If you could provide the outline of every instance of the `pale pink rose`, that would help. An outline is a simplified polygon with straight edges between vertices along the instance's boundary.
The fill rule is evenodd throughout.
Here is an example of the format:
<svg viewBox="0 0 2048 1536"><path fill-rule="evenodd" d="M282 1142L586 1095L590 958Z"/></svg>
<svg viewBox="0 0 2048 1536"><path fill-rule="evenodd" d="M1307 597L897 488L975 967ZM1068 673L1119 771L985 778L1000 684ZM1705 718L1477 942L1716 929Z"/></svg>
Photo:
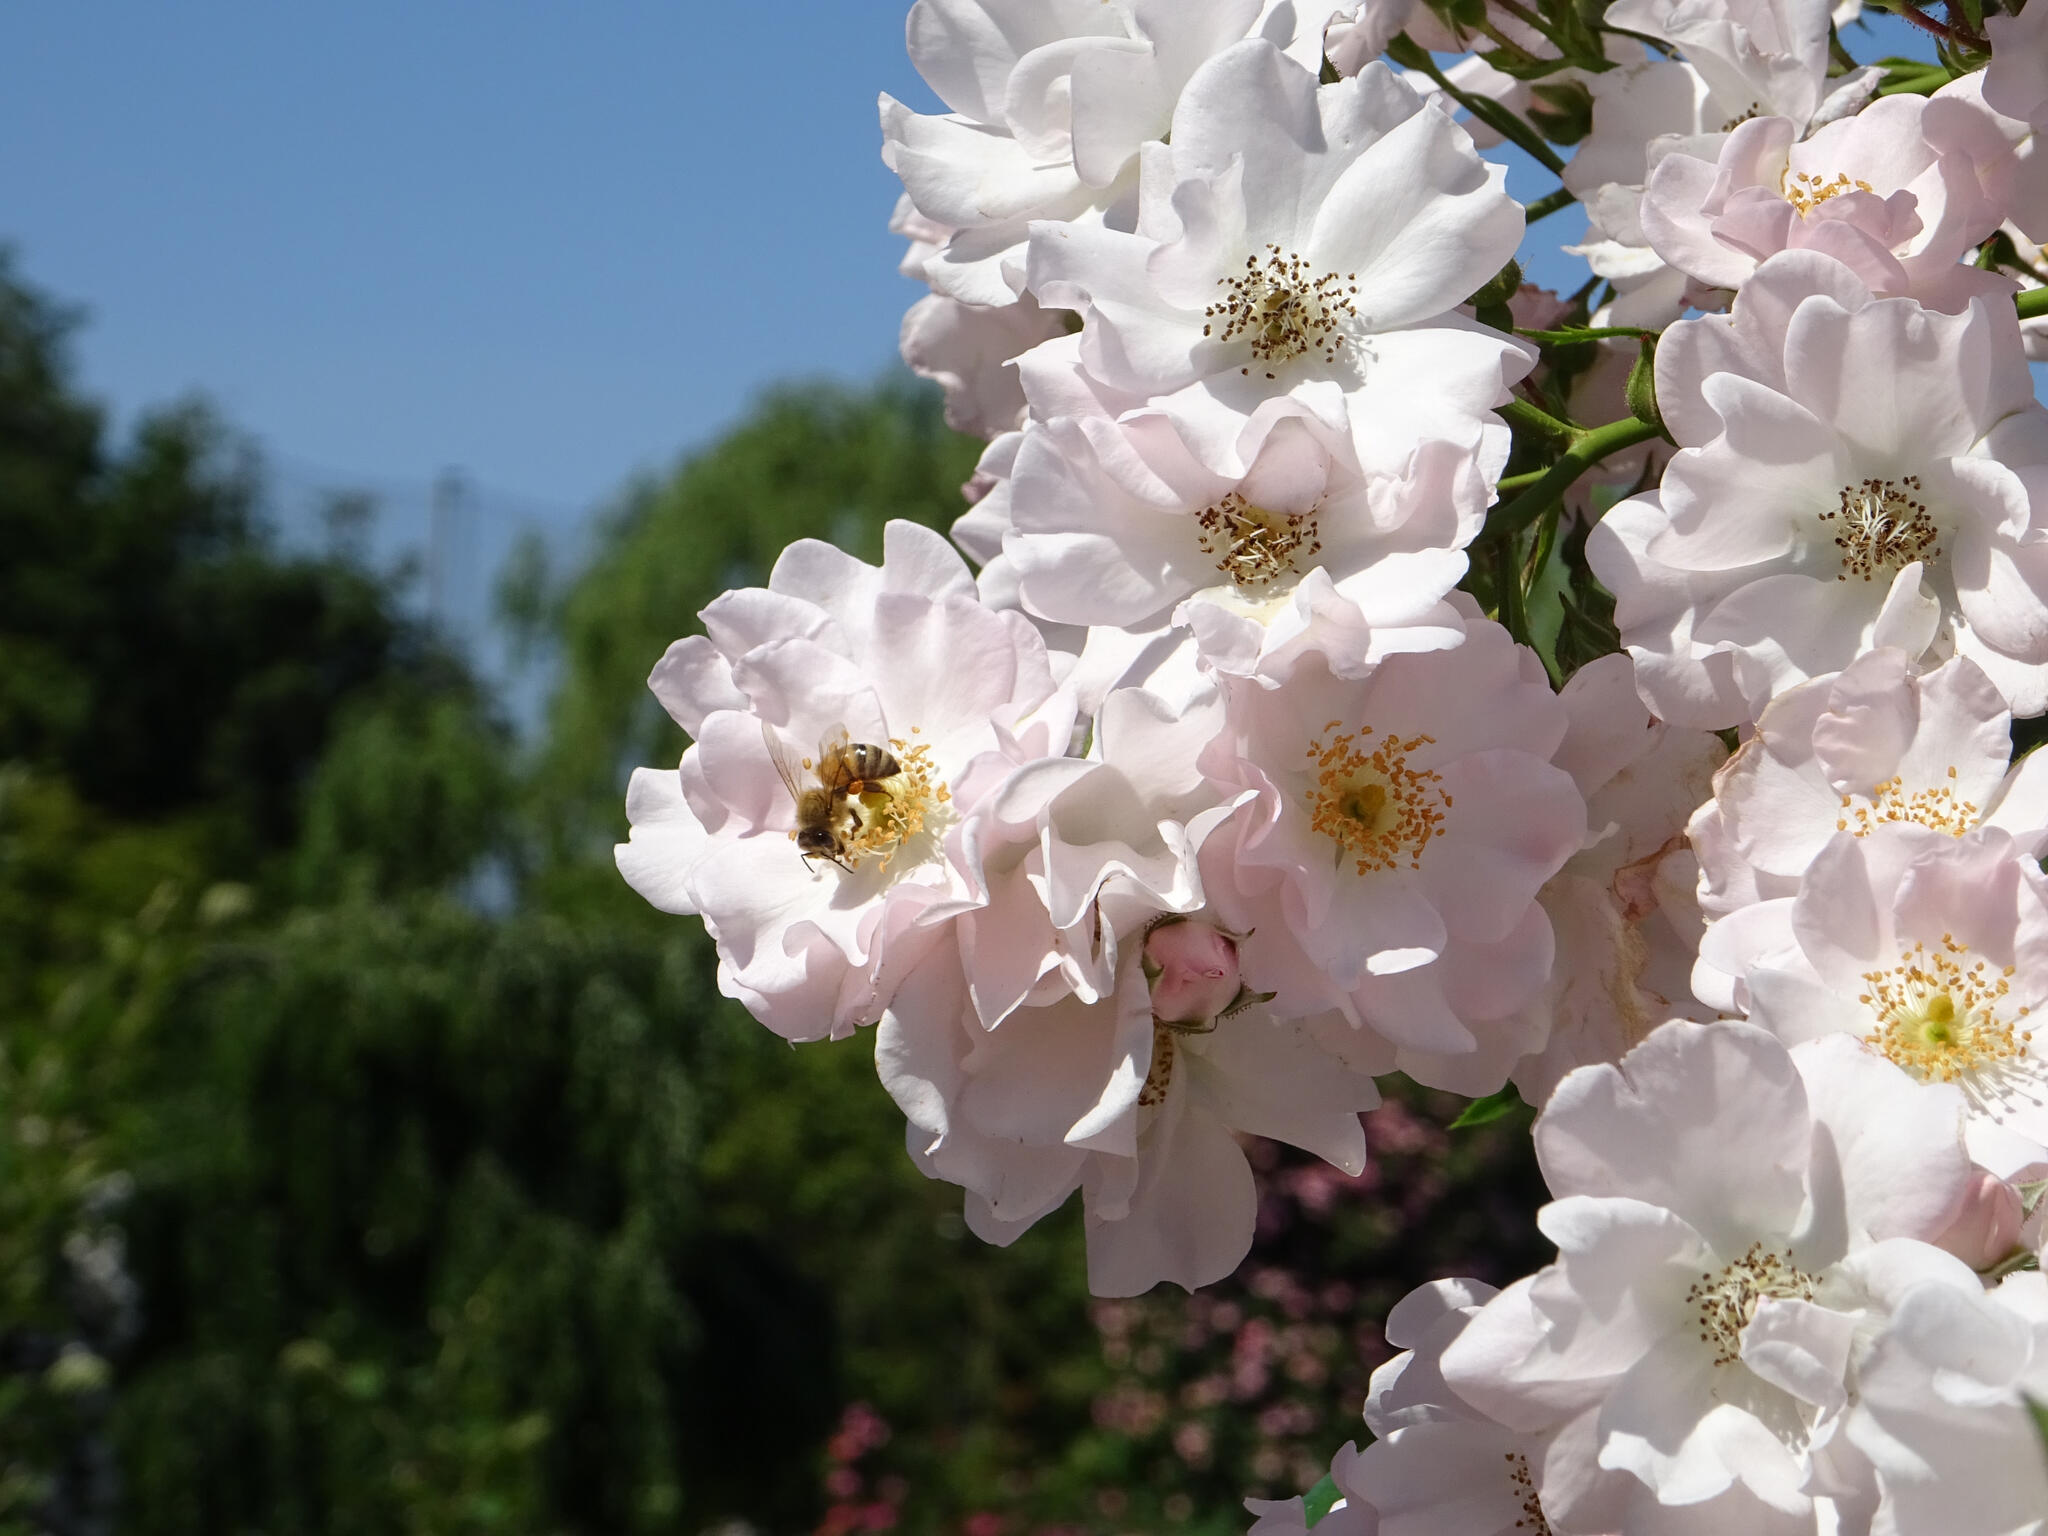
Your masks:
<svg viewBox="0 0 2048 1536"><path fill-rule="evenodd" d="M1027 226L1038 219L1128 228L1136 212L1139 150L1165 136L1179 95L1193 71L1209 57L1246 37L1262 37L1307 57L1318 54L1329 7L1292 5L1268 11L1256 0L1137 0L1130 4L1069 4L1032 0L916 0L905 28L911 61L949 111L923 115L884 93L879 100L884 162L899 175L916 210L939 234L922 274L938 293L970 304L1006 305L1022 292Z"/></svg>
<svg viewBox="0 0 2048 1536"><path fill-rule="evenodd" d="M945 419L954 430L988 439L1020 426L1026 402L1010 361L1021 353L1063 331L1063 315L1042 310L1028 295L1004 306L970 305L935 293L918 301L906 312L900 329L899 348L906 365L919 375L938 381L945 393Z"/></svg>
<svg viewBox="0 0 2048 1536"><path fill-rule="evenodd" d="M1454 311L1514 253L1525 225L1500 169L1480 159L1466 131L1380 64L1329 87L1270 46L1253 40L1224 51L1197 70L1179 101L1168 146L1146 152L1144 209L1135 232L1044 221L1032 225L1027 277L1040 302L1081 312L1080 360L1087 374L1109 389L1139 396L1171 423L1194 457L1220 476L1246 476L1268 432L1306 407L1327 426L1350 435L1360 470L1398 475L1421 442L1448 439L1476 450L1488 475L1497 475L1509 445L1505 426L1493 413L1535 359L1519 341L1466 321ZM1257 314L1283 297L1292 321L1276 329Z"/></svg>
<svg viewBox="0 0 2048 1536"><path fill-rule="evenodd" d="M2036 124L2048 124L2048 10L2031 7L2016 16L1995 16L1986 19L1986 33L1993 46L1994 57L1984 72L1983 93L1985 103L2005 116Z"/></svg>
<svg viewBox="0 0 2048 1536"><path fill-rule="evenodd" d="M1777 113L1805 125L1817 116L1835 83L1829 81L1829 7L1821 0L1618 0L1607 13L1606 24L1669 44L1700 76L1714 107L1713 126L1745 114Z"/></svg>
<svg viewBox="0 0 2048 1536"><path fill-rule="evenodd" d="M1144 968L1150 984L1154 1016L1163 1022L1198 1025L1218 1017L1238 996L1241 989L1236 940L1208 923L1196 921L1165 922L1151 930L1144 944Z"/></svg>
<svg viewBox="0 0 2048 1536"><path fill-rule="evenodd" d="M1729 1012L1741 1011L1789 1042L1847 1034L1922 1082L1960 1088L1972 1114L1972 1160L2003 1174L2048 1156L2048 1037L2029 1020L2048 1005L2048 890L2039 863L2000 827L1979 827L1959 837L1911 822L1886 822L1859 836L1852 829L1838 833L1815 855L1794 896L1760 900L1712 923L1701 940L1693 987L1702 1001Z"/></svg>
<svg viewBox="0 0 2048 1536"><path fill-rule="evenodd" d="M1848 1421L1848 1437L1870 1460L1885 1498L1888 1530L1958 1536L2004 1536L2041 1530L2041 1512L2048 1507L2048 1468L2028 1403L2048 1400L2048 1284L2040 1273L2018 1273L1991 1290L1928 1287L1906 1298L1864 1365L1861 1399Z"/></svg>
<svg viewBox="0 0 2048 1536"><path fill-rule="evenodd" d="M1803 874L1838 831L1867 835L1875 826L1906 821L1959 837L1980 824L2004 828L2021 847L2038 850L2048 839L2048 758L2031 755L2009 771L2011 713L1986 674L1964 656L1918 674L1902 651L1880 648L1866 653L1841 672L1799 685L1776 698L1759 717L1757 729L1715 778L1713 798L1698 808L1687 831L1701 866L1701 907L1716 918L1759 900L1796 895Z"/></svg>
<svg viewBox="0 0 2048 1536"><path fill-rule="evenodd" d="M1355 1443L1347 1442L1334 1456L1330 1473L1342 1496L1312 1528L1320 1536L1377 1536L1381 1529L1379 1514L1363 1491L1355 1483L1359 1457ZM1259 1517L1247 1536L1307 1536L1309 1529L1302 1495L1283 1501L1245 1500L1245 1509Z"/></svg>
<svg viewBox="0 0 2048 1536"><path fill-rule="evenodd" d="M2019 18L1988 17L1987 28L1996 39L2002 32L2010 45L1997 50L1991 67L1955 78L1934 94L1934 103L1958 103L1978 116L1977 127L1986 122L2009 148L2010 155L1998 168L1990 187L2008 221L2030 241L2048 240L2048 100L2041 96L2040 80L2048 76L2048 48L2022 40L2027 28L2040 35L2043 14L2037 11ZM2034 78L2031 87L2022 76L2028 74Z"/></svg>
<svg viewBox="0 0 2048 1536"><path fill-rule="evenodd" d="M957 856L977 906L958 917L961 954L968 968L968 988L980 1024L992 1030L1020 1005L1056 1002L1070 993L1092 1003L1111 992L1119 966L1119 935L1140 934L1156 917L1194 913L1204 904L1195 855L1209 831L1230 812L1196 768L1196 755L1220 727L1223 706L1207 683L1177 700L1136 687L1111 690L1093 710L1090 757L988 758L981 766L1001 781L957 833Z"/></svg>
<svg viewBox="0 0 2048 1536"><path fill-rule="evenodd" d="M1467 569L1463 546L1476 536L1492 493L1489 469L1469 448L1441 440L1422 444L1397 473L1367 474L1360 469L1349 434L1323 424L1297 400L1276 402L1292 413L1274 421L1243 475L1221 475L1202 465L1167 418L1079 392L1053 400L1040 391L1009 471L1001 553L1016 572L1019 601L1027 612L1050 622L1154 629L1170 621L1190 628L1205 662L1215 670L1240 675L1283 671L1321 616L1357 632L1356 659L1361 665L1391 652L1456 645L1461 623L1443 600ZM1080 408L1071 414L1048 415L1054 404Z"/></svg>
<svg viewBox="0 0 2048 1536"><path fill-rule="evenodd" d="M1896 94L1800 139L1801 125L1791 117L1761 116L1739 124L1719 144L1698 146L1712 159L1681 149L1665 156L1649 175L1639 217L1650 245L1664 262L1712 288L1738 289L1774 252L1811 247L1849 266L1874 295L1914 297L1947 313L1960 313L1974 295L1996 296L2010 287L1996 276L1957 265L1967 251L1997 227L2005 215L1997 193L2009 173L2010 149L1987 115L1966 103Z"/></svg>
<svg viewBox="0 0 2048 1536"><path fill-rule="evenodd" d="M1524 1013L1542 1047L1516 1065L1513 1080L1526 1101L1540 1105L1565 1073L1577 1066L1618 1059L1658 1024L1674 1016L1711 1017L1690 1000L1689 977L1701 919L1691 889L1698 872L1685 839L1686 820L1706 795L1726 749L1712 733L1667 725L1653 717L1638 697L1633 666L1626 655L1611 655L1582 666L1559 695L1570 723L1553 763L1570 774L1587 802L1587 842L1545 886L1538 898L1556 933L1556 953L1548 980Z"/></svg>
<svg viewBox="0 0 2048 1536"><path fill-rule="evenodd" d="M1981 1272L1990 1268L2013 1253L2026 1217L2020 1196L2009 1183L1980 1168L1966 1193L1954 1220L1933 1242Z"/></svg>
<svg viewBox="0 0 2048 1536"><path fill-rule="evenodd" d="M993 612L981 602L965 564L936 532L897 520L886 526L884 563L877 569L815 540L793 543L778 560L766 587L726 592L703 611L704 634L678 640L655 668L649 686L693 742L678 768L635 770L626 800L632 836L615 850L620 873L659 910L701 916L719 949L719 988L787 1039L834 1037L875 1021L904 977L951 937L947 925L977 900L957 856L960 824L1001 780L981 760L1007 772L1016 762L1064 753L1071 735L1073 700L1056 690L1044 642L1022 615ZM797 844L805 796L819 809L827 749L841 739L896 760L892 783L816 823L840 837L833 856Z"/></svg>
<svg viewBox="0 0 2048 1536"><path fill-rule="evenodd" d="M1980 1281L1960 1260L1923 1240L1952 1215L1973 1171L1963 1145L1961 1092L1918 1084L1847 1040L1815 1041L1794 1051L1747 1024L1671 1022L1617 1064L1582 1068L1565 1078L1534 1127L1535 1151L1555 1200L1538 1214L1540 1230L1559 1247L1558 1261L1486 1301L1442 1350L1441 1375L1464 1405L1513 1432L1554 1437L1537 1486L1545 1509L1563 1530L1619 1529L1638 1536L1838 1530L1832 1498L1851 1508L1869 1495L1853 1459L1840 1455L1840 1429L1859 1392L1860 1345L1913 1289L1932 1285L1975 1296Z"/></svg>
<svg viewBox="0 0 2048 1536"><path fill-rule="evenodd" d="M1387 1342L1403 1351L1374 1371L1363 1414L1376 1439L1352 1459L1353 1482L1369 1492L1384 1530L1469 1533L1473 1536L1519 1536L1577 1513L1579 1486L1602 1476L1589 1463L1590 1443L1509 1429L1467 1405L1450 1387L1441 1372L1444 1352L1497 1291L1477 1280L1442 1279L1417 1288L1393 1307L1384 1322Z"/></svg>
<svg viewBox="0 0 2048 1536"><path fill-rule="evenodd" d="M1379 1102L1372 1079L1346 1069L1327 1041L1349 1030L1338 1020L1280 1021L1254 1003L1204 1028L1173 1027L1155 1021L1134 929L1112 992L1092 1001L1073 995L1013 1009L992 1029L983 1026L959 959L947 956L917 970L896 994L876 1036L880 1080L909 1118L911 1156L925 1173L963 1186L967 1227L985 1240L1006 1245L1080 1189L1084 1200L1089 1288L1100 1296L1137 1295L1165 1281L1191 1289L1218 1281L1237 1267L1251 1245L1258 1210L1252 1173L1237 1136L1251 1134L1288 1141L1356 1176L1365 1166L1366 1142L1359 1115Z"/></svg>
<svg viewBox="0 0 2048 1536"><path fill-rule="evenodd" d="M1645 700L1662 719L1711 729L1754 720L1773 696L1888 645L1919 661L1958 652L1977 662L2020 717L2048 708L2048 414L2034 398L2010 297L1973 301L1963 314L1936 314L1911 299L1877 299L1848 267L1816 251L1781 251L1745 283L1730 312L1671 325L1656 352L1657 397L1664 420L1680 448L1657 490L1612 507L1586 542L1588 565L1616 599L1615 617Z"/></svg>
<svg viewBox="0 0 2048 1536"><path fill-rule="evenodd" d="M1433 1086L1479 1096L1499 1089L1516 1059L1542 1046L1542 1025L1522 1015L1552 969L1554 935L1537 894L1586 840L1585 802L1569 774L1551 762L1568 720L1537 659L1496 624L1475 616L1458 648L1392 655L1362 678L1339 676L1324 652L1308 652L1278 688L1225 679L1226 726L1201 754L1204 773L1246 804L1201 851L1205 894L1227 924L1248 936L1241 948L1248 986L1275 993L1275 1013L1300 1018L1334 1008L1357 1025L1336 1043L1353 1067L1374 1074L1400 1069Z"/></svg>

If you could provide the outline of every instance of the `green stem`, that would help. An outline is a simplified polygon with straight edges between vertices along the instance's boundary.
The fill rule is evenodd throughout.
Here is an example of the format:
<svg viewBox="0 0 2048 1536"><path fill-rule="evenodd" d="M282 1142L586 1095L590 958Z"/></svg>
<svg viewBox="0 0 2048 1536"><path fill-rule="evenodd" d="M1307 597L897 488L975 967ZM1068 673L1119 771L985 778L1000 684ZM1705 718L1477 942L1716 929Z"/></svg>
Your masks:
<svg viewBox="0 0 2048 1536"><path fill-rule="evenodd" d="M1498 409L1500 413L1512 426L1568 447L1580 436L1580 429L1549 414L1530 402L1518 397L1510 400Z"/></svg>
<svg viewBox="0 0 2048 1536"><path fill-rule="evenodd" d="M1572 344L1616 337L1640 339L1658 334L1642 328L1625 326L1591 328L1572 328L1560 330L1536 330L1517 328L1516 334L1543 344Z"/></svg>
<svg viewBox="0 0 2048 1536"><path fill-rule="evenodd" d="M1563 42L1542 17L1515 0L1497 0L1501 8L1535 30L1563 54L1569 51Z"/></svg>
<svg viewBox="0 0 2048 1536"><path fill-rule="evenodd" d="M1502 538L1490 551L1496 598L1496 617L1514 640L1533 647L1528 625L1515 540Z"/></svg>
<svg viewBox="0 0 2048 1536"><path fill-rule="evenodd" d="M2024 320L2048 316L2048 287L2023 290L2016 297L2016 305L2020 318Z"/></svg>
<svg viewBox="0 0 2048 1536"><path fill-rule="evenodd" d="M1536 520L1566 489L1595 464L1616 453L1661 436L1658 428L1632 417L1579 433L1559 460L1511 500L1495 506L1477 543L1510 542L1516 534Z"/></svg>
<svg viewBox="0 0 2048 1536"><path fill-rule="evenodd" d="M1554 175L1562 176L1564 163L1535 132L1513 114L1489 99L1473 95L1453 85L1426 50L1402 33L1388 46L1387 56L1405 67L1420 70L1431 78L1453 99L1479 120L1487 124L1529 154Z"/></svg>
<svg viewBox="0 0 2048 1536"><path fill-rule="evenodd" d="M1577 201L1574 195L1566 188L1560 187L1525 207L1525 221L1527 225L1532 225Z"/></svg>

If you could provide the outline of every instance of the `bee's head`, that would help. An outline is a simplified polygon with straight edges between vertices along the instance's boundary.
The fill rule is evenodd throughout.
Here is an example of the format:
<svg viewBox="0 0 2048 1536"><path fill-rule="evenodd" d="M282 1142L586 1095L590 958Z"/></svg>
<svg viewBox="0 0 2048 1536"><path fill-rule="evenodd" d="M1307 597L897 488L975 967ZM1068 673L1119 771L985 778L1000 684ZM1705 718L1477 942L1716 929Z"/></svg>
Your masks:
<svg viewBox="0 0 2048 1536"><path fill-rule="evenodd" d="M795 840L798 846L804 853L829 856L834 853L837 841L832 831L825 827L804 827L797 832Z"/></svg>

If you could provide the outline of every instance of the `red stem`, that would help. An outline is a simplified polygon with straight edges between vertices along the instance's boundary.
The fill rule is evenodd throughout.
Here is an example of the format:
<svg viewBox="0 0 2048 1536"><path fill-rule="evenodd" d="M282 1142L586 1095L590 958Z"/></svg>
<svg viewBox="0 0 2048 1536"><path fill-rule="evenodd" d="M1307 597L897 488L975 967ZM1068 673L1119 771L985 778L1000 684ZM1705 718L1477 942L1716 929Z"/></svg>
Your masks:
<svg viewBox="0 0 2048 1536"><path fill-rule="evenodd" d="M1902 0L1898 13L1911 24L1950 43L1959 43L1975 47L1983 47L1983 38L1954 23L1943 23L1921 11L1912 0Z"/></svg>

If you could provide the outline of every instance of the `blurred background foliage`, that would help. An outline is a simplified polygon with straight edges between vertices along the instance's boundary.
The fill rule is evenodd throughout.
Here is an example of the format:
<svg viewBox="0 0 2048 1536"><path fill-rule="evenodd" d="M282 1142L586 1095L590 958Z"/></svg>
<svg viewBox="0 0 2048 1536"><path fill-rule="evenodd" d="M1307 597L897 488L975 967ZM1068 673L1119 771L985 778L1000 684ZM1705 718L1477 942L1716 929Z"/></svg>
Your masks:
<svg viewBox="0 0 2048 1536"><path fill-rule="evenodd" d="M1446 1134L1454 1103L1400 1088L1373 1126L1378 1161L1357 1181L1267 1145L1259 1246L1239 1277L1205 1295L1090 1304L1073 1210L999 1251L966 1235L954 1192L917 1175L861 1040L790 1050L717 995L702 929L648 910L611 868L629 766L677 759L685 743L642 686L650 665L720 588L762 580L789 539L819 535L875 559L885 517L949 523L978 446L945 430L934 395L905 381L778 391L721 441L619 497L581 571L553 572L530 551L504 577L504 621L557 678L545 722L521 742L473 674L407 607L404 573L372 569L347 537L319 555L285 552L264 525L261 465L228 427L194 404L163 411L119 444L67 373L68 312L0 268L0 1534L21 1536L880 1531L990 1535L1244 1528L1239 1498L1307 1488L1355 1422L1386 1306L1417 1280L1455 1271L1504 1278L1535 1262L1535 1179L1519 1123Z"/></svg>

